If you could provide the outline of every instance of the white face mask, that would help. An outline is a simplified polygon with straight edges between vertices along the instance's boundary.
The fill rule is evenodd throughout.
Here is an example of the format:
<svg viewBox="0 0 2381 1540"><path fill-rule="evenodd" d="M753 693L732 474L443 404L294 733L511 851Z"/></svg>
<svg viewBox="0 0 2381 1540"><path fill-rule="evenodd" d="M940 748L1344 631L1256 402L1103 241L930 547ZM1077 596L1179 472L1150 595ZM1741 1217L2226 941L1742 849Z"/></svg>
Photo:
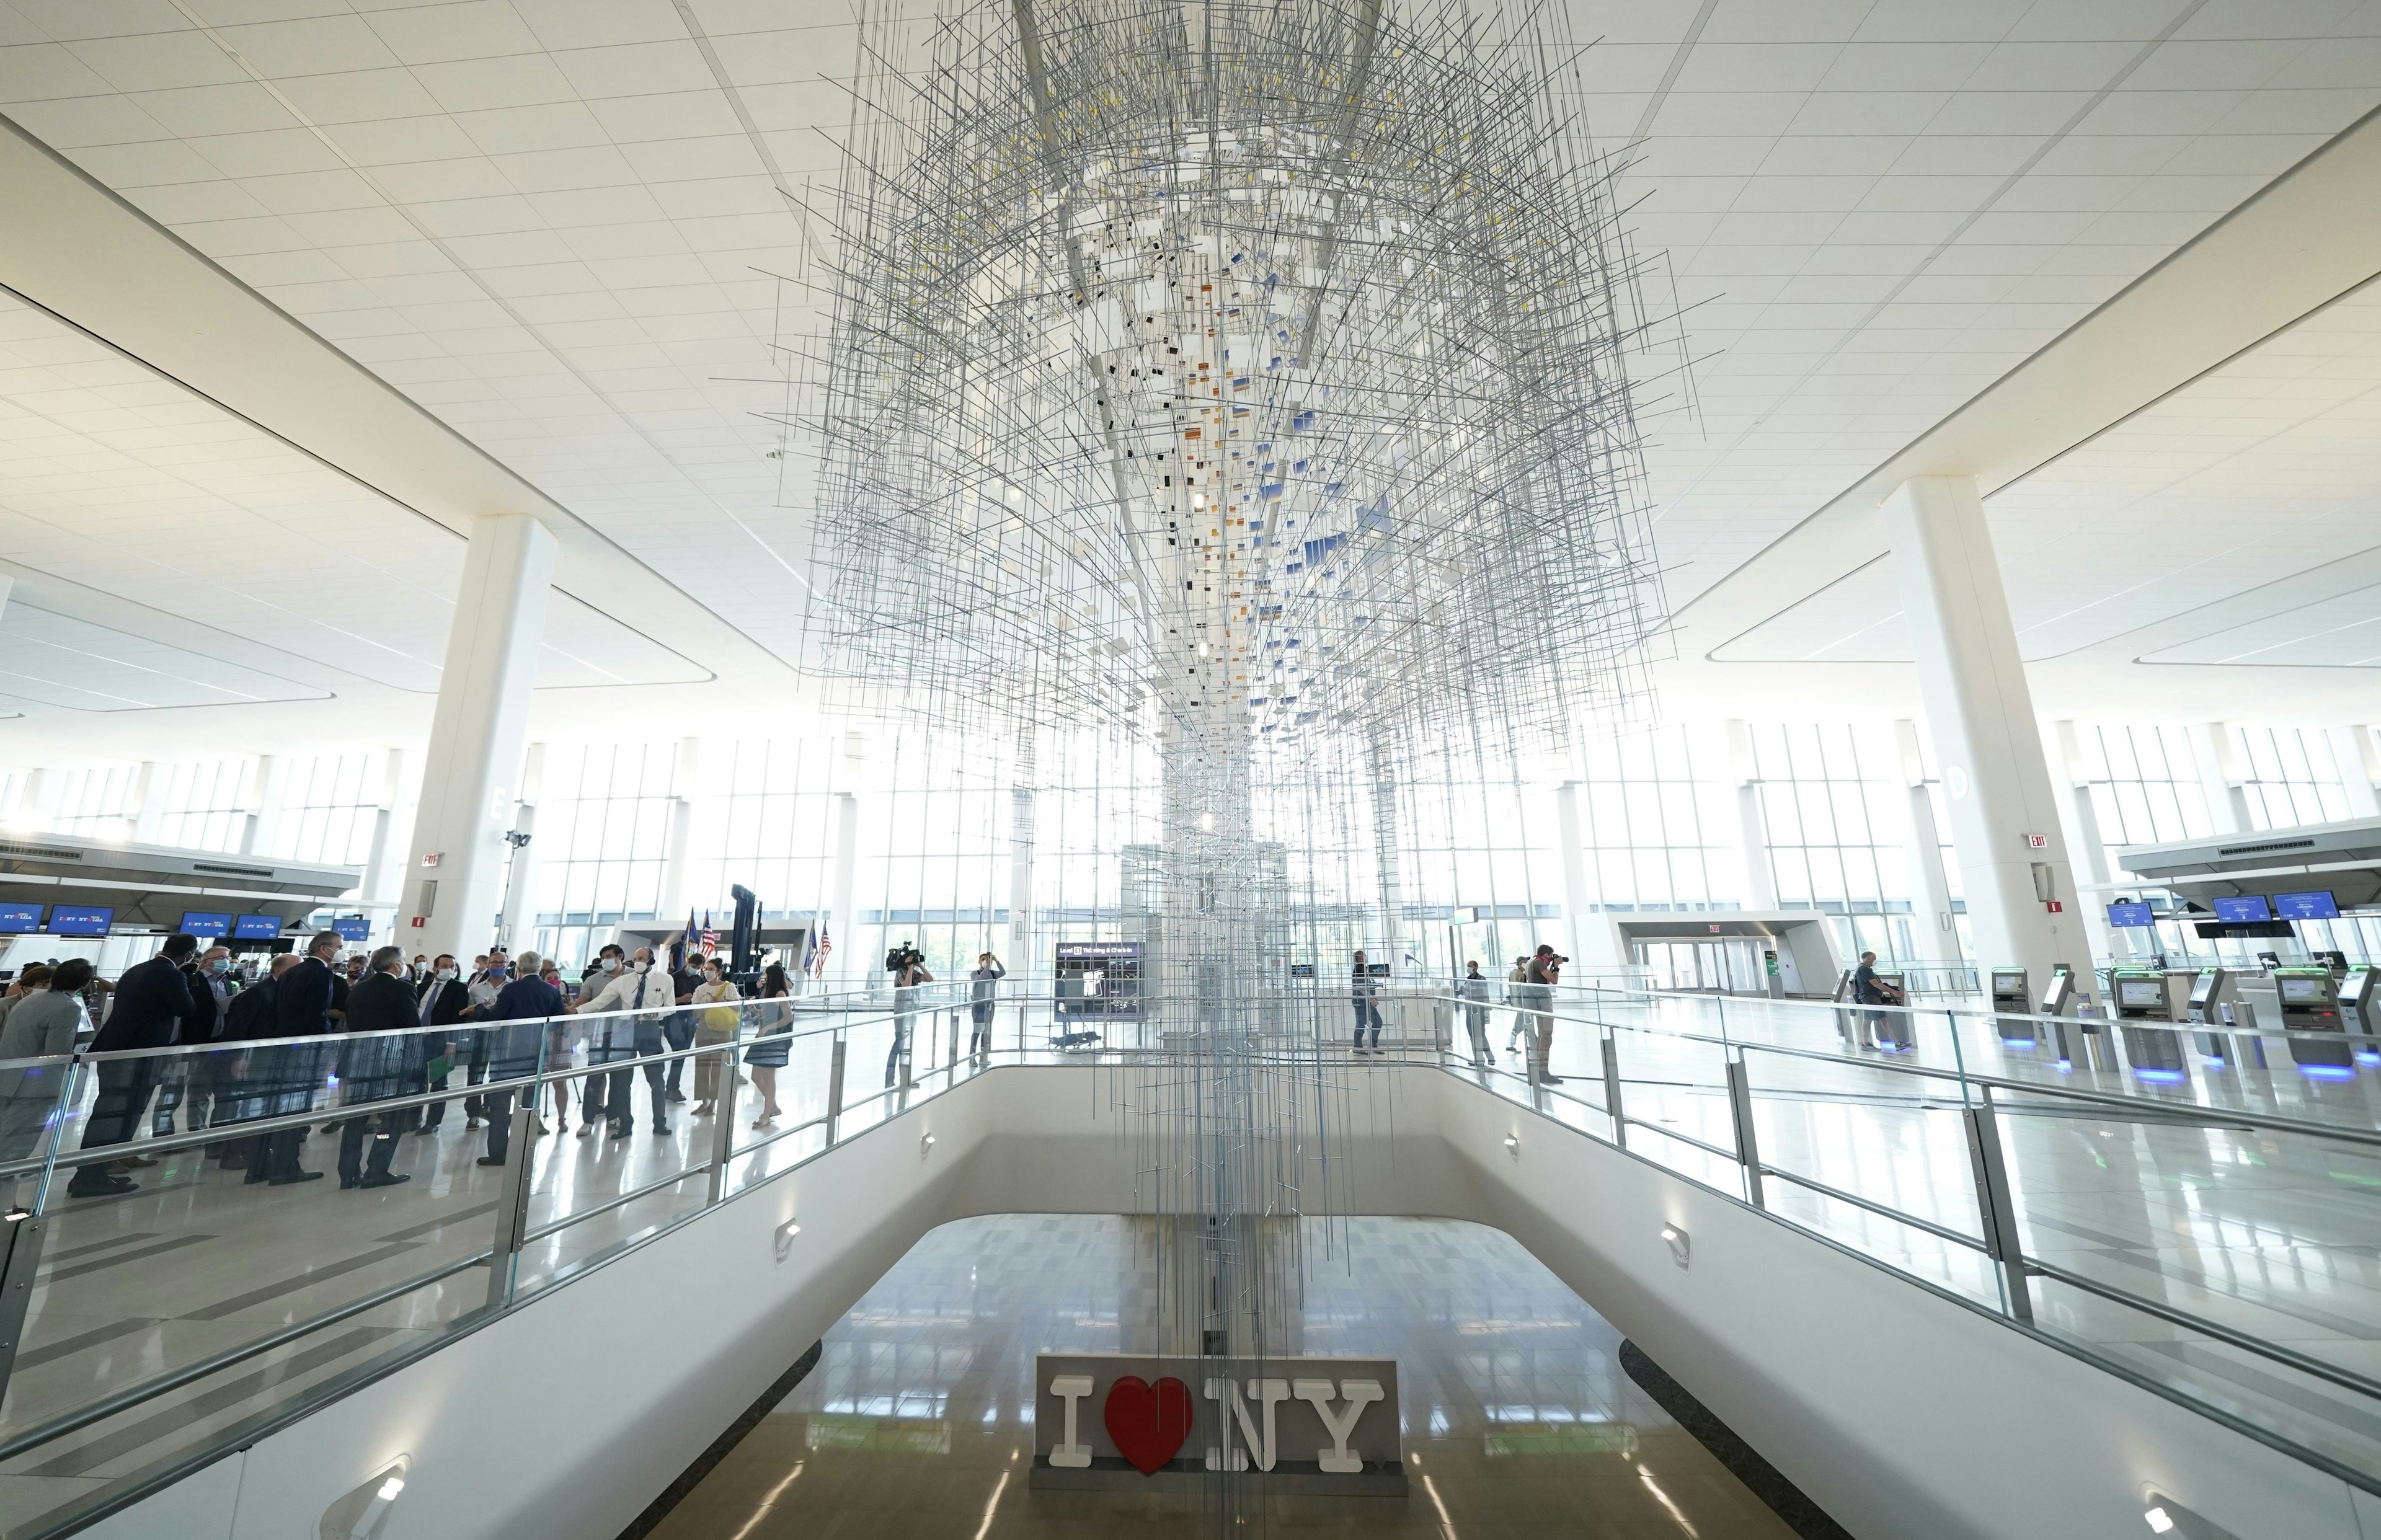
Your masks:
<svg viewBox="0 0 2381 1540"><path fill-rule="evenodd" d="M634 962L633 967L635 972L641 973L648 972L652 965L649 959L640 959Z"/></svg>
<svg viewBox="0 0 2381 1540"><path fill-rule="evenodd" d="M605 972L617 972L620 967L620 959L616 957L605 957L601 960L600 965L601 970Z"/></svg>
<svg viewBox="0 0 2381 1540"><path fill-rule="evenodd" d="M704 969L703 977L709 982L715 983L719 981L722 976L721 972L716 969Z"/></svg>
<svg viewBox="0 0 2381 1540"><path fill-rule="evenodd" d="M452 966L437 970L436 978L442 982L450 982L458 976L458 970Z"/></svg>

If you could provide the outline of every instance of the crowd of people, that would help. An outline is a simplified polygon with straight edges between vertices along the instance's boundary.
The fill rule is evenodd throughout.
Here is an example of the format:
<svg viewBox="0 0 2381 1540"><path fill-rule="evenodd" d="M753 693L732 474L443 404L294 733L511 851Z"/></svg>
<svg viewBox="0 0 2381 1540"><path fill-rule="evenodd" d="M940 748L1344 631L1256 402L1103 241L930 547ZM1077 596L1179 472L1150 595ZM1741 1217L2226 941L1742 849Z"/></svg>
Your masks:
<svg viewBox="0 0 2381 1540"><path fill-rule="evenodd" d="M91 1198L134 1191L136 1170L154 1165L134 1143L144 1118L156 1137L207 1131L206 1156L254 1184L290 1185L324 1178L300 1159L311 1124L241 1135L239 1124L321 1112L340 1135L336 1168L342 1189L380 1189L411 1179L393 1167L403 1136L438 1131L447 1100L374 1112L375 1104L450 1088L458 1069L467 1087L517 1080L570 1062L583 1042L587 1067L544 1082L559 1131L569 1131L575 1084L580 1137L629 1138L636 1127L633 1079L641 1067L654 1135L672 1135L670 1108L687 1103L685 1058L664 1058L667 1051L727 1044L748 1021L756 1033L739 1057L763 1097L752 1127L765 1130L780 1117L775 1074L788 1061L792 988L782 965L762 972L751 1011L722 959L690 947L678 966L649 948L606 945L575 982L534 952L433 957L391 947L354 953L335 931L322 931L298 951L241 962L228 949L180 933L115 982L92 1027L93 968L82 958L27 966L0 996L0 1062L58 1057L80 1047L103 1053L177 1047L201 1051L102 1059L78 1149L123 1154L76 1163L67 1195ZM67 1064L0 1069L0 1162L32 1157L64 1115ZM468 1129L487 1128L482 1166L505 1165L514 1124L514 1092L507 1088L460 1096ZM696 1056L690 1116L715 1115L729 1052ZM544 1107L531 1108L532 1132L545 1134Z"/></svg>

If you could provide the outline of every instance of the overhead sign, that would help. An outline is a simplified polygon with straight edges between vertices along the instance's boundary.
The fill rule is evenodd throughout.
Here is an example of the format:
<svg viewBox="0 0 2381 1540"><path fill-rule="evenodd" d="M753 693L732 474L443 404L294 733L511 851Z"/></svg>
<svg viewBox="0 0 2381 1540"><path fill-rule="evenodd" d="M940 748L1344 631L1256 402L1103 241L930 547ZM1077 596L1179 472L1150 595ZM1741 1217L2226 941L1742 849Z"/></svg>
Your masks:
<svg viewBox="0 0 2381 1540"><path fill-rule="evenodd" d="M2108 923L2115 928L2154 928L2155 917L2150 904L2139 901L2118 901L2107 904Z"/></svg>
<svg viewBox="0 0 2381 1540"><path fill-rule="evenodd" d="M1030 1485L1044 1488L1187 1489L1210 1472L1261 1472L1274 1477L1274 1494L1402 1496L1405 1491L1396 1361L1340 1358L1242 1360L1117 1355L1041 1354L1036 1359L1035 1453Z"/></svg>

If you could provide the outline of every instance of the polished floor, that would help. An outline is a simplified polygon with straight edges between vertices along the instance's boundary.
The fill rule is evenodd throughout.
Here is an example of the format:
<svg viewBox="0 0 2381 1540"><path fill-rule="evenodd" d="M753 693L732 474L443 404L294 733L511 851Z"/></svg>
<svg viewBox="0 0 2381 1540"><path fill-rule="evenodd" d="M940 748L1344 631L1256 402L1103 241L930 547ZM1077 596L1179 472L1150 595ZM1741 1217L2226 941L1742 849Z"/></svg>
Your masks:
<svg viewBox="0 0 2381 1540"><path fill-rule="evenodd" d="M957 1222L929 1234L826 1334L820 1363L653 1533L652 1540L894 1540L932 1537L1085 1540L1119 1534L1212 1535L1217 1520L1197 1496L1160 1497L1031 1490L1032 1355L1041 1351L1136 1351L1151 1347L1154 1326L1132 1302L1149 1298L1146 1235L1127 1218L1012 1216ZM1266 1530L1471 1540L1782 1540L1792 1533L1620 1370L1618 1331L1503 1233L1463 1222L1378 1219L1308 1224L1305 1300L1295 1326L1307 1353L1395 1356L1399 1365L1410 1493L1406 1497L1277 1500L1260 1517Z"/></svg>

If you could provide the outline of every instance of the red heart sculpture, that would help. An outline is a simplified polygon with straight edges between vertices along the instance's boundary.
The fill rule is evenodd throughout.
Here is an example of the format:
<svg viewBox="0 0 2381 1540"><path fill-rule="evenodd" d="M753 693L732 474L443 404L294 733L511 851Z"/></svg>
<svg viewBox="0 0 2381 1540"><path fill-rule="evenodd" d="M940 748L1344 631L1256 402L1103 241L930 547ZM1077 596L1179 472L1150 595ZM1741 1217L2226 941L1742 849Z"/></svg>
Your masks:
<svg viewBox="0 0 2381 1540"><path fill-rule="evenodd" d="M1187 1437L1191 1424L1194 1402L1186 1383L1172 1376L1160 1377L1153 1386L1136 1376L1125 1375L1114 1381L1104 1404L1104 1419L1108 1435L1123 1456L1144 1475L1153 1473L1172 1460Z"/></svg>

